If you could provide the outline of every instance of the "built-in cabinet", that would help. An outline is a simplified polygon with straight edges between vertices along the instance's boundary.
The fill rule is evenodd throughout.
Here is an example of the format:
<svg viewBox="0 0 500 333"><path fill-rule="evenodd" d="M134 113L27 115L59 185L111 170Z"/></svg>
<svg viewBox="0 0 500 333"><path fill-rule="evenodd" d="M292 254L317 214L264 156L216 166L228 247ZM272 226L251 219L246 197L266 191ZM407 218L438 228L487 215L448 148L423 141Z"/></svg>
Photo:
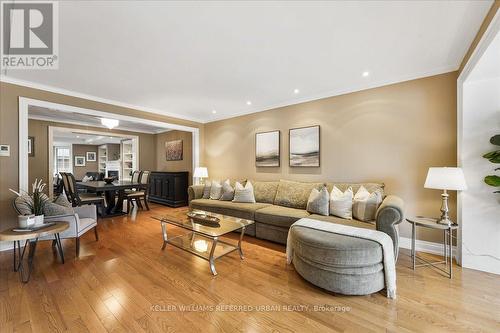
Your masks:
<svg viewBox="0 0 500 333"><path fill-rule="evenodd" d="M152 172L150 178L149 199L150 201L166 205L172 207L176 207L187 206L188 202L188 180L189 172Z"/></svg>
<svg viewBox="0 0 500 333"><path fill-rule="evenodd" d="M137 161L136 150L134 146L134 140L127 139L118 144L106 144L98 146L98 171L104 173L106 177L114 176L122 180L131 180L131 175L132 171L137 169Z"/></svg>

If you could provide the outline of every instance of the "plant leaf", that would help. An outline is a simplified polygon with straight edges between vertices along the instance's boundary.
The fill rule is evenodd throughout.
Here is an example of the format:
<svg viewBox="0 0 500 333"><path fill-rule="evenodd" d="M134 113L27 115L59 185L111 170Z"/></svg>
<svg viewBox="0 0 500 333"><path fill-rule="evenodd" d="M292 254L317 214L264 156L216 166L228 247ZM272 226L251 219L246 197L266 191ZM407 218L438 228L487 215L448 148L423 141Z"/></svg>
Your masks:
<svg viewBox="0 0 500 333"><path fill-rule="evenodd" d="M490 162L495 163L500 163L500 155L496 155L498 156L494 156L494 157L489 159Z"/></svg>
<svg viewBox="0 0 500 333"><path fill-rule="evenodd" d="M494 158L492 157L499 156L500 154L500 150L495 151L489 152L483 155L484 158L489 159Z"/></svg>
<svg viewBox="0 0 500 333"><path fill-rule="evenodd" d="M491 137L490 142L492 144L500 146L500 134L498 135L494 135L496 136Z"/></svg>
<svg viewBox="0 0 500 333"><path fill-rule="evenodd" d="M489 175L484 178L484 182L489 185L491 186L500 187L500 177L496 175Z"/></svg>

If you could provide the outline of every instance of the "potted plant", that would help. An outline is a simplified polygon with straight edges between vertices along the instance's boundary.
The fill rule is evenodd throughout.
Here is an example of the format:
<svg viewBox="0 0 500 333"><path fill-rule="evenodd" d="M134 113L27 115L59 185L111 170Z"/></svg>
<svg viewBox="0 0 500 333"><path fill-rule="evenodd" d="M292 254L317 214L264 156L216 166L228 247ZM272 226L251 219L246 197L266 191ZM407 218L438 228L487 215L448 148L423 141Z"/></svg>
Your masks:
<svg viewBox="0 0 500 333"><path fill-rule="evenodd" d="M45 205L48 200L47 195L43 191L47 184L41 182L44 180L40 179L40 180L36 179L32 186L32 193L25 192L24 194L21 194L22 191L17 192L11 189L10 190L21 198L22 202L35 216L35 225L43 224L44 220L44 209Z"/></svg>
<svg viewBox="0 0 500 333"><path fill-rule="evenodd" d="M490 162L498 164L500 163L500 149L496 150L485 154L482 156L490 161ZM489 175L484 178L484 182L489 185L495 187L500 187L500 176L496 175ZM497 146L500 146L500 135L496 135L492 137L491 136L490 143ZM500 167L498 167L493 170L498 171L499 171ZM496 190L498 191L494 191L494 193L500 193L500 190Z"/></svg>

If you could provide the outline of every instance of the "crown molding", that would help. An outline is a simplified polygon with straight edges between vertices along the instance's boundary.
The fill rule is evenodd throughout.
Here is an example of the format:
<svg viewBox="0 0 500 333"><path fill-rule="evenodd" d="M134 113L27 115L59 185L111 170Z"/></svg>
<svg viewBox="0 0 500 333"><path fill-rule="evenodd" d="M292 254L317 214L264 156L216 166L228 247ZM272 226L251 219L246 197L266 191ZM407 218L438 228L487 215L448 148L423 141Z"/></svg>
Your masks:
<svg viewBox="0 0 500 333"><path fill-rule="evenodd" d="M135 105L127 103L82 93L66 89L56 87L35 82L17 79L6 75L0 74L0 82L2 82L50 92L69 96L117 106L160 115L185 120L201 123L206 122L202 119L191 117L187 117L184 115L168 112L153 108Z"/></svg>
<svg viewBox="0 0 500 333"><path fill-rule="evenodd" d="M4 75L0 75L0 81L27 87L66 95L118 106L180 119L185 120L192 121L204 124L270 110L317 100L361 91L409 81L456 71L460 67L457 65L452 66L446 66L429 71L424 71L412 74L399 76L393 78L329 91L293 99L277 103L265 105L258 108L237 112L230 115L211 115L204 119L165 112L157 109L134 105L85 94L28 81L20 80L10 77Z"/></svg>

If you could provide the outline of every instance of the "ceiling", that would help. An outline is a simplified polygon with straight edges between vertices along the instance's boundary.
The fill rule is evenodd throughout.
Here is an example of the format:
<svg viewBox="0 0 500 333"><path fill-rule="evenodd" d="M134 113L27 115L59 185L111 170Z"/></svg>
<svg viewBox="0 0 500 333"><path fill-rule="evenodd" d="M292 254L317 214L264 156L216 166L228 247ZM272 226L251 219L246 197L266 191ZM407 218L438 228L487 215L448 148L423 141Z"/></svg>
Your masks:
<svg viewBox="0 0 500 333"><path fill-rule="evenodd" d="M101 117L99 117L82 113L62 111L36 106L29 105L28 115L29 119L35 119L63 123L74 124L93 127L108 128L101 124ZM156 134L168 131L168 129L150 124L146 124L123 120L119 120L119 125L113 129L116 130L121 130L145 133Z"/></svg>
<svg viewBox="0 0 500 333"><path fill-rule="evenodd" d="M112 143L119 144L126 137L114 136L108 136L92 134L81 133L77 130L69 132L67 131L59 131L55 130L53 133L53 139L54 145L78 144L95 145L99 145L103 144Z"/></svg>
<svg viewBox="0 0 500 333"><path fill-rule="evenodd" d="M201 2L151 1L64 1L59 4L59 70L10 70L2 72L4 81L25 84L74 95L202 122L206 122L407 80L457 70L493 1L349 1L315 2L311 1Z"/></svg>

